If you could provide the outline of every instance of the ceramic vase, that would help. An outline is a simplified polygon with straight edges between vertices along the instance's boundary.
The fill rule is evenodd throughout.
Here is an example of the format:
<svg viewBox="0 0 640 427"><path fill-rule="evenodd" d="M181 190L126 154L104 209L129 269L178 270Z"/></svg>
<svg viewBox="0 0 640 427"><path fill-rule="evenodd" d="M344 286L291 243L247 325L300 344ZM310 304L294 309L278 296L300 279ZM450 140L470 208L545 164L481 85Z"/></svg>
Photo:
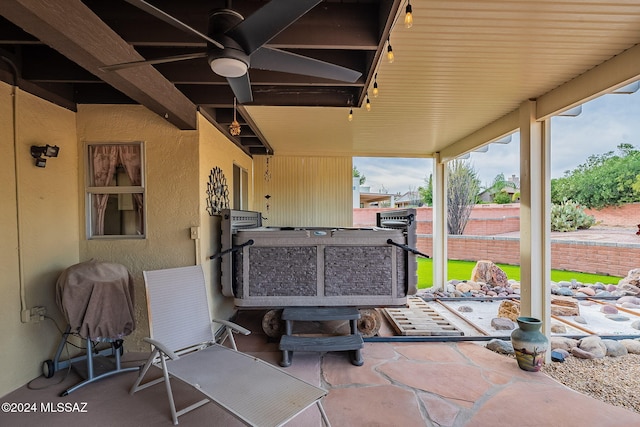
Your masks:
<svg viewBox="0 0 640 427"><path fill-rule="evenodd" d="M546 336L540 332L542 321L538 319L530 317L518 317L517 322L519 327L512 332L511 337L511 341L515 352L518 365L520 368L526 371L536 372L540 370L544 362L546 353L549 347L549 342Z"/></svg>

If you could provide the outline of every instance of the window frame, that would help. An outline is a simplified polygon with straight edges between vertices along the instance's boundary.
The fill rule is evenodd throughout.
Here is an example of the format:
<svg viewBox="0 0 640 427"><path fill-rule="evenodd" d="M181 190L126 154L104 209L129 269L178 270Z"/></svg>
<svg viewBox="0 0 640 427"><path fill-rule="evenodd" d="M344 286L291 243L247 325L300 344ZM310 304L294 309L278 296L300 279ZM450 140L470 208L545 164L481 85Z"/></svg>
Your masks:
<svg viewBox="0 0 640 427"><path fill-rule="evenodd" d="M147 237L147 205L146 182L146 160L145 145L143 141L116 142L103 142L85 142L84 146L85 182L85 231L87 240L145 240ZM140 176L141 184L137 186L91 186L92 181L93 167L90 157L90 148L94 146L103 146L106 145L115 145L132 146L137 145L140 149ZM143 202L142 205L142 212L141 225L144 232L140 234L136 234L126 235L120 234L98 235L94 234L93 220L94 214L92 197L97 194L117 195L132 194L141 194Z"/></svg>

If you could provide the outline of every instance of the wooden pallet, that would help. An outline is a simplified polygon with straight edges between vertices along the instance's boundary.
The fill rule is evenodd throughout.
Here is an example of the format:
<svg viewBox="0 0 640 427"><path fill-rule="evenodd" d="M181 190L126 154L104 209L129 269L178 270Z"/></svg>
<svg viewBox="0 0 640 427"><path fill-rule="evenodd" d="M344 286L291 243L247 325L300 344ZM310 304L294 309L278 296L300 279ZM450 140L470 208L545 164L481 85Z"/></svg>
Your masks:
<svg viewBox="0 0 640 427"><path fill-rule="evenodd" d="M407 336L462 336L465 334L439 314L423 300L418 297L409 297L407 307L391 308L384 308L383 312L395 330L397 334Z"/></svg>

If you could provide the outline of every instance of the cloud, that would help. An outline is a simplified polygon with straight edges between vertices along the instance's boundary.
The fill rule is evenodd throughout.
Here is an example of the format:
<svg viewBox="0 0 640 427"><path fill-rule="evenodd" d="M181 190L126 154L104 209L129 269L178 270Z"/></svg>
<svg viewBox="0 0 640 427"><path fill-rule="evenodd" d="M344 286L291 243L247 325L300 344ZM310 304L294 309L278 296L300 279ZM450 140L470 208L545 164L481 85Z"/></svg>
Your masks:
<svg viewBox="0 0 640 427"><path fill-rule="evenodd" d="M611 151L617 152L617 146L624 142L640 148L640 91L632 95L615 94L605 95L583 105L582 112L578 117L554 117L551 121L551 178L558 178L564 176L565 171L569 171L586 162L589 156L602 154ZM391 193L404 193L419 186L425 186L425 180L433 171L433 159L365 158L353 158L353 165L367 177L365 185L371 186L371 192L377 192L383 187ZM519 134L514 134L510 144L491 144L487 153L471 153L470 160L483 186L488 186L498 174L503 173L506 178L512 175L520 176L519 141Z"/></svg>

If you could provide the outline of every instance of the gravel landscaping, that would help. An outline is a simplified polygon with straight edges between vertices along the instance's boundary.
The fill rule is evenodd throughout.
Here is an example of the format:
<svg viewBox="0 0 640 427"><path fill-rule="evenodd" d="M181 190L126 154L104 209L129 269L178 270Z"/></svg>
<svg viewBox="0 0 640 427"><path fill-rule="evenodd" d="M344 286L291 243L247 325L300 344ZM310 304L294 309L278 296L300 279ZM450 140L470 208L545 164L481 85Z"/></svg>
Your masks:
<svg viewBox="0 0 640 427"><path fill-rule="evenodd" d="M544 365L542 371L559 382L576 391L616 406L622 407L640 414L640 394L636 392L640 389L640 376L637 372L640 365L640 354L629 354L621 357L606 357L598 359L582 359L574 357L569 357L563 363L555 362Z"/></svg>

